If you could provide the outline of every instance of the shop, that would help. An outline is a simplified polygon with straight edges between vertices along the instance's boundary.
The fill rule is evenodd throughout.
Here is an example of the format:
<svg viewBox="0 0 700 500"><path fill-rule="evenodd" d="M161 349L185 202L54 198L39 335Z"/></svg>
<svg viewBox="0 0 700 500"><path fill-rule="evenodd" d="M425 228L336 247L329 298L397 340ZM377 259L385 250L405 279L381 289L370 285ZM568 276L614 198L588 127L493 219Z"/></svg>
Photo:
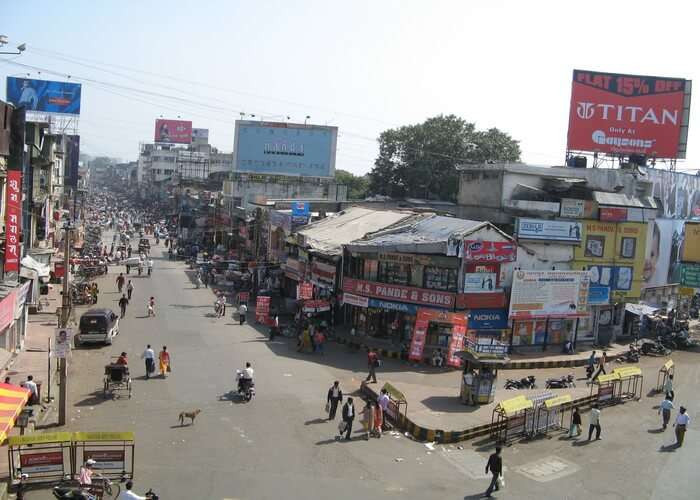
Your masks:
<svg viewBox="0 0 700 500"><path fill-rule="evenodd" d="M418 312L408 355L409 359L415 361L423 361L428 353L427 359L435 359L439 356L444 357L444 364L455 367L462 367L462 360L457 353L463 350L467 326L467 315L463 312L454 313L424 308L420 308Z"/></svg>

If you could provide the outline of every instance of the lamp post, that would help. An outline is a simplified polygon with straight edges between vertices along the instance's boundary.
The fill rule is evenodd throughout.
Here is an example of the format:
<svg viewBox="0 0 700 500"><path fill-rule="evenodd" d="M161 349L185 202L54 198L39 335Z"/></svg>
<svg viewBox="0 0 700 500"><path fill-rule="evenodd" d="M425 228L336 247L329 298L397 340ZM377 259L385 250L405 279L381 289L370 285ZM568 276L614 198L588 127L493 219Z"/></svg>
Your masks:
<svg viewBox="0 0 700 500"><path fill-rule="evenodd" d="M64 254L64 269L61 316L60 321L60 328L67 328L71 310L71 296L69 286L70 253L71 245L71 233L74 228L68 219L63 226L65 233L64 237L65 241ZM64 357L57 359L59 366L59 404L58 425L61 426L65 425L66 421L67 393L67 359Z"/></svg>

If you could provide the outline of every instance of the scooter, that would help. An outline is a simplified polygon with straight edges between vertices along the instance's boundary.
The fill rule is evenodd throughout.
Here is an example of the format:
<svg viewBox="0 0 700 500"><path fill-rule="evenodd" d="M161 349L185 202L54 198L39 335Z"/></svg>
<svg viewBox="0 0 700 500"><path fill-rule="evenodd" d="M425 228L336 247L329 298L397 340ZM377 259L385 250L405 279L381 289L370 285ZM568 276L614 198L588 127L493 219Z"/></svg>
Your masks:
<svg viewBox="0 0 700 500"><path fill-rule="evenodd" d="M255 394L255 388L254 381L243 377L243 370L236 370L237 385L238 387L237 392L238 396L242 398L246 402L250 402L254 398Z"/></svg>
<svg viewBox="0 0 700 500"><path fill-rule="evenodd" d="M557 378L553 378L547 379L545 388L549 389L557 389L570 388L575 387L574 377L573 373L568 375Z"/></svg>
<svg viewBox="0 0 700 500"><path fill-rule="evenodd" d="M214 304L214 310L216 317L221 317L223 314L223 309L224 305L222 302L216 301Z"/></svg>

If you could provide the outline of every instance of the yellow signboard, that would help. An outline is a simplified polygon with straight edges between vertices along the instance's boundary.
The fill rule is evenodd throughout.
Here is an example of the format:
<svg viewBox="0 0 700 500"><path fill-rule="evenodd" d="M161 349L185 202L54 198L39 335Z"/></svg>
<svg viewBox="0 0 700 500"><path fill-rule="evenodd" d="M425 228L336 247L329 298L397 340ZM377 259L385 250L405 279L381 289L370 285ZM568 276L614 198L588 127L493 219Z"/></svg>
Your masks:
<svg viewBox="0 0 700 500"><path fill-rule="evenodd" d="M75 432L72 436L72 441L134 441L134 432Z"/></svg>
<svg viewBox="0 0 700 500"><path fill-rule="evenodd" d="M527 399L523 396L519 396L517 397L502 401L498 404L503 412L504 412L506 416L511 416L516 413L520 411L533 408L533 402Z"/></svg>
<svg viewBox="0 0 700 500"><path fill-rule="evenodd" d="M684 226L685 230L685 234L682 251L682 261L685 262L700 263L700 223L694 222L686 222Z"/></svg>
<svg viewBox="0 0 700 500"><path fill-rule="evenodd" d="M70 442L73 434L69 432L57 432L53 433L40 433L21 436L10 436L7 443L11 446L27 445L40 444L53 443Z"/></svg>
<svg viewBox="0 0 700 500"><path fill-rule="evenodd" d="M616 381L620 379L620 377L619 373L615 372L609 374L599 375L596 380L597 383L600 384Z"/></svg>
<svg viewBox="0 0 700 500"><path fill-rule="evenodd" d="M612 372L618 374L621 379L628 378L635 376L641 376L643 371L638 367L625 367L621 368L617 368Z"/></svg>
<svg viewBox="0 0 700 500"><path fill-rule="evenodd" d="M568 394L564 395L558 396L547 400L546 399L544 403L546 408L550 409L572 401L572 396Z"/></svg>

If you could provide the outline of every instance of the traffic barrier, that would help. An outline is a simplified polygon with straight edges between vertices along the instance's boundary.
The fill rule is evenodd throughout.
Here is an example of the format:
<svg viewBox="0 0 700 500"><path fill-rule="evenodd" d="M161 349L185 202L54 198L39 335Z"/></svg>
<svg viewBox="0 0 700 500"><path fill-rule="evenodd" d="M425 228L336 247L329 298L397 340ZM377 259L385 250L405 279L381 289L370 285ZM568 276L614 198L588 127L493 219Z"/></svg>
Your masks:
<svg viewBox="0 0 700 500"><path fill-rule="evenodd" d="M618 400L630 399L641 400L643 381L643 375L641 369L637 366L629 366L627 367L617 368L612 372L618 374L619 378L618 385Z"/></svg>
<svg viewBox="0 0 700 500"><path fill-rule="evenodd" d="M573 408L567 405L573 401L571 394L565 394L545 400L537 409L535 413L534 424L531 433L532 435L545 434L552 430L556 430L564 428L564 419L566 411Z"/></svg>
<svg viewBox="0 0 700 500"><path fill-rule="evenodd" d="M503 443L507 442L511 439L523 436L527 433L527 416L532 410L534 406L532 401L526 398L522 395L506 400L500 402L492 412L492 425L493 427L491 436L497 441Z"/></svg>
<svg viewBox="0 0 700 500"><path fill-rule="evenodd" d="M655 388L656 392L662 392L668 378L669 377L675 374L675 366L673 360L669 358L659 370L657 377L657 383Z"/></svg>

